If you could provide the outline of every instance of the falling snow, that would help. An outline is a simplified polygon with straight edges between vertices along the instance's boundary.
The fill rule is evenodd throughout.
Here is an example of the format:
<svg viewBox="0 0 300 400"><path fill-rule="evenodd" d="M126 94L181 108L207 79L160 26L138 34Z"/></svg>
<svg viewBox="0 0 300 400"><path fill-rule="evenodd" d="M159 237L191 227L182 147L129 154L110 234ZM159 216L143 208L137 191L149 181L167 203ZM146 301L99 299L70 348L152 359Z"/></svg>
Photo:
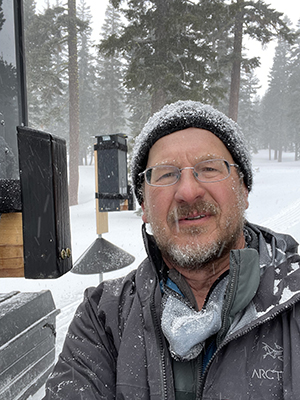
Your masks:
<svg viewBox="0 0 300 400"><path fill-rule="evenodd" d="M300 242L300 209L299 205L300 187L294 183L299 181L300 167L300 162L293 162L294 154L284 154L282 163L268 160L268 151L261 151L253 157L254 174L254 186L249 198L250 206L247 212L247 217L251 222L267 226L272 229L292 234ZM61 308L61 313L57 317L57 353L59 353L70 320L74 314L79 303L83 298L83 293L86 287L98 285L100 277L96 275L79 275L69 273L56 280L27 280L20 278L12 278L0 279L0 292L6 293L16 290L24 292L51 289L57 308ZM80 186L79 205L71 208L72 248L74 261L76 260L96 238L96 233L94 189L94 168L87 166L80 169ZM103 274L105 280L125 275L144 259L145 255L140 229L142 224L141 217L131 210L127 212L113 212L109 214L109 233L102 234L104 238L135 256L135 261L132 265L121 270ZM42 396L41 392L33 400L40 400ZM282 298L282 302L289 293L284 292Z"/></svg>

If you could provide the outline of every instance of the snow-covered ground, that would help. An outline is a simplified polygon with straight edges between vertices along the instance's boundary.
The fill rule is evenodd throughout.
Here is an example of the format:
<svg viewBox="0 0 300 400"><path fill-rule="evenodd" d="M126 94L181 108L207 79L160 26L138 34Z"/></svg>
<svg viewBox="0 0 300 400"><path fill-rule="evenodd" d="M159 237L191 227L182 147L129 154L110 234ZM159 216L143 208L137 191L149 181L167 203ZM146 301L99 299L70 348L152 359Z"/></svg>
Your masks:
<svg viewBox="0 0 300 400"><path fill-rule="evenodd" d="M293 153L284 153L282 163L268 159L268 150L263 150L253 156L253 165L255 174L253 190L249 197L250 206L247 212L247 217L249 221L262 225L281 232L290 233L300 243L300 162L295 162ZM67 327L78 303L82 300L84 289L90 286L96 286L99 282L99 275L78 275L70 272L57 280L27 280L20 278L10 278L0 279L0 292L4 293L16 290L24 292L29 291L51 290L57 308L61 309L61 313L57 318L57 353L59 353ZM83 166L80 171L79 205L71 207L72 248L74 262L96 238L95 205L94 194L95 190L94 183L94 166ZM109 213L109 233L102 234L104 238L131 254L135 257L135 262L131 265L120 270L104 274L103 279L109 279L126 274L143 260L145 253L141 236L141 217L132 211ZM40 400L42 396L42 390L33 399Z"/></svg>

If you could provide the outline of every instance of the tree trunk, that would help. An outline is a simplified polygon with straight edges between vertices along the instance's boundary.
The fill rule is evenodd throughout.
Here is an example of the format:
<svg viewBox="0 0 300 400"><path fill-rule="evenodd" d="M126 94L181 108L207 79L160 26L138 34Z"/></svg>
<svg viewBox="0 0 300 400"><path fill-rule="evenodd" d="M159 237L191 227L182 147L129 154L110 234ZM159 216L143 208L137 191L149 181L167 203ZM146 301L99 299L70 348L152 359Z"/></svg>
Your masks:
<svg viewBox="0 0 300 400"><path fill-rule="evenodd" d="M76 15L76 0L68 0L68 12L69 20L68 31L69 67L69 137L70 141L69 150L69 202L70 206L78 204L79 169L78 164L79 166L79 92L78 69L77 42Z"/></svg>
<svg viewBox="0 0 300 400"><path fill-rule="evenodd" d="M155 0L154 2L157 8L157 21L155 30L156 40L156 45L155 54L157 66L164 64L163 60L164 60L168 51L168 32L166 26L166 21L169 17L170 13L170 4L169 0ZM156 80L154 84L153 91L151 99L151 110L152 114L160 110L166 103L166 99L165 78L164 74L159 74L156 76Z"/></svg>
<svg viewBox="0 0 300 400"><path fill-rule="evenodd" d="M282 157L283 149L281 145L280 145L278 153L278 162L282 162Z"/></svg>
<svg viewBox="0 0 300 400"><path fill-rule="evenodd" d="M163 88L162 88L155 90L156 91L152 94L151 101L151 110L152 114L153 114L161 109L166 103L166 97L165 92Z"/></svg>
<svg viewBox="0 0 300 400"><path fill-rule="evenodd" d="M229 117L236 121L237 121L238 117L238 106L239 102L240 82L241 68L242 54L242 49L243 27L243 10L244 0L237 0L237 12L235 18L234 41L233 56L233 60L231 74L230 96L229 103Z"/></svg>

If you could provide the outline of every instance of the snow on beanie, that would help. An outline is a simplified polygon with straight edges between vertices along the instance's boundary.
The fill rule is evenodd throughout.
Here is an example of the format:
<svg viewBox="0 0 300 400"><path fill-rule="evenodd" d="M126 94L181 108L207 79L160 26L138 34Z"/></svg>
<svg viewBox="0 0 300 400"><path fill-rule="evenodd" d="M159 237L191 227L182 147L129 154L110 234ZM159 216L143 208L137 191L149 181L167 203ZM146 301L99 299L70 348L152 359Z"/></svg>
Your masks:
<svg viewBox="0 0 300 400"><path fill-rule="evenodd" d="M174 132L192 127L208 130L217 136L224 144L231 154L235 163L239 165L245 184L249 191L251 190L253 178L250 153L247 148L241 131L238 125L232 120L219 111L208 105L205 105L199 102L187 100L189 101L179 101L165 106L150 118L139 135L136 139L131 164L131 172L134 192L140 205L143 200L141 187L144 179L138 175L146 169L149 152L154 143L161 138Z"/></svg>

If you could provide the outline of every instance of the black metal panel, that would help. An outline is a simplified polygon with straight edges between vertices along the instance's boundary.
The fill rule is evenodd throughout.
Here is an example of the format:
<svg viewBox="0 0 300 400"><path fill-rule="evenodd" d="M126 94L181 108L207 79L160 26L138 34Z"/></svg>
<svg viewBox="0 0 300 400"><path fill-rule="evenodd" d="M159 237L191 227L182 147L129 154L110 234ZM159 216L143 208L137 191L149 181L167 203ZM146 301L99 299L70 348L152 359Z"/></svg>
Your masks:
<svg viewBox="0 0 300 400"><path fill-rule="evenodd" d="M98 170L98 192L96 196L99 200L99 212L115 211L119 211L120 207L121 201L128 198L127 189L127 150L126 135L120 134L115 135L97 136L97 143L95 146L95 150L97 150Z"/></svg>
<svg viewBox="0 0 300 400"><path fill-rule="evenodd" d="M6 143L9 150L14 154L17 166L17 137L16 126L21 125L28 125L26 90L25 67L24 41L23 26L23 13L22 0L5 0L2 4L4 23L0 32L0 47L1 51L0 64L0 126L0 136ZM4 177L9 179L9 176Z"/></svg>
<svg viewBox="0 0 300 400"><path fill-rule="evenodd" d="M22 215L23 221L24 264L25 278L56 278L70 270L72 265L71 250L71 241L68 196L67 161L65 141L50 134L25 127L18 127L18 136L22 200L23 208Z"/></svg>
<svg viewBox="0 0 300 400"><path fill-rule="evenodd" d="M28 115L27 100L26 77L25 49L24 27L23 4L23 0L14 0L15 20L16 51L16 64L18 73L17 73L19 93L18 99L19 107L19 121L18 125L24 124L26 127L28 124Z"/></svg>
<svg viewBox="0 0 300 400"><path fill-rule="evenodd" d="M20 197L20 193L15 191L16 187L15 181L19 179L18 166L17 134L16 125L28 125L25 61L24 42L23 15L23 0L7 0L2 4L5 21L0 32L0 47L1 51L0 66L0 213L20 211L19 202L13 199L14 195ZM9 201L5 201L4 195L8 196ZM1 190L3 185L5 185L5 189Z"/></svg>
<svg viewBox="0 0 300 400"><path fill-rule="evenodd" d="M55 307L52 296L50 291L41 291L43 292L25 293L13 292L6 295L0 295L0 399L5 400L26 399L35 393L45 382L53 366L55 357L55 337L56 315L60 312Z"/></svg>

